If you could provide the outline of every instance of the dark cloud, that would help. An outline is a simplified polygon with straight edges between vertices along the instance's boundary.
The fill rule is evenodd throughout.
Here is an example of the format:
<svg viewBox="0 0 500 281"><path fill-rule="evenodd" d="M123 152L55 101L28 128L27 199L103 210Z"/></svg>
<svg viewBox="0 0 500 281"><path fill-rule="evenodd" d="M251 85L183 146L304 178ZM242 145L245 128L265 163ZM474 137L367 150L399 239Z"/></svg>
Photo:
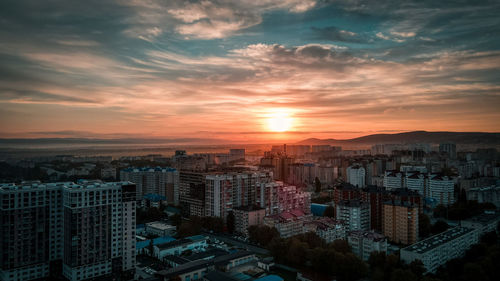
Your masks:
<svg viewBox="0 0 500 281"><path fill-rule="evenodd" d="M97 104L98 102L90 99L79 97L71 96L67 96L58 94L48 93L39 91L35 91L12 89L8 89L0 87L0 101L4 102L7 101L37 102L60 103L68 102L75 103L87 103L85 104L93 103Z"/></svg>

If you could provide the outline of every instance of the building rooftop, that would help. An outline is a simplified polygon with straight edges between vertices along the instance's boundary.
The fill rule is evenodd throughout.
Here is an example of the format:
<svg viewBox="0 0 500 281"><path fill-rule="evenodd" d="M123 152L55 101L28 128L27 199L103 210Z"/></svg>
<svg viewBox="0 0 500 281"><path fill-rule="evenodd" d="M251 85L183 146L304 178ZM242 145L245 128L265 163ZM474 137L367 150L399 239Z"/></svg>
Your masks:
<svg viewBox="0 0 500 281"><path fill-rule="evenodd" d="M191 260L186 259L182 257L174 255L167 255L169 256L165 256L164 259L172 262L178 265L186 264L187 263L191 262Z"/></svg>
<svg viewBox="0 0 500 281"><path fill-rule="evenodd" d="M328 206L329 205L323 204L311 203L311 211L314 216L323 216L323 215L325 211Z"/></svg>
<svg viewBox="0 0 500 281"><path fill-rule="evenodd" d="M192 261L210 258L212 258L225 255L229 253L228 252L224 250L216 248L211 248L213 249L208 249L205 251L199 253L195 253L184 258L191 261Z"/></svg>
<svg viewBox="0 0 500 281"><path fill-rule="evenodd" d="M361 237L375 241L382 241L388 239L383 235L373 231L369 231L357 230L355 231L351 231L349 232L349 236L354 236Z"/></svg>
<svg viewBox="0 0 500 281"><path fill-rule="evenodd" d="M400 206L404 207L413 208L418 208L418 204L415 204L408 201L393 200L389 200L382 203L385 205Z"/></svg>
<svg viewBox="0 0 500 281"><path fill-rule="evenodd" d="M157 202L166 200L166 197L158 194L149 193L144 195L143 194L143 198L153 202Z"/></svg>
<svg viewBox="0 0 500 281"><path fill-rule="evenodd" d="M169 167L130 167L122 170L120 171L125 172L173 172L177 171L177 169Z"/></svg>
<svg viewBox="0 0 500 281"><path fill-rule="evenodd" d="M256 281L281 281L285 280L281 277L277 275L269 275L253 280Z"/></svg>
<svg viewBox="0 0 500 281"><path fill-rule="evenodd" d="M79 180L78 183L70 182L43 183L36 181L24 182L20 184L10 183L6 183L0 184L0 191L9 192L7 191L28 190L38 189L41 190L55 188L63 188L67 190L78 189L99 189L116 188L120 187L124 185L136 185L128 181L114 182L103 182L99 180L91 180L93 181L85 180Z"/></svg>
<svg viewBox="0 0 500 281"><path fill-rule="evenodd" d="M339 202L338 204L339 206L352 207L358 207L368 205L368 203L361 201L358 199L352 199L350 200L344 200Z"/></svg>
<svg viewBox="0 0 500 281"><path fill-rule="evenodd" d="M219 265L224 265L226 264L232 260L241 258L249 256L254 255L254 253L249 251L243 250L221 256L217 257L211 260L216 264Z"/></svg>
<svg viewBox="0 0 500 281"><path fill-rule="evenodd" d="M187 273L204 268L208 268L208 267L212 266L212 261L202 260L197 260L199 261L194 261L183 264L171 269L158 271L157 274L158 275L162 276L166 279L171 277L176 276Z"/></svg>
<svg viewBox="0 0 500 281"><path fill-rule="evenodd" d="M158 229L163 231L164 230L170 230L176 227L167 223L159 221L154 221L156 222L151 222L144 224L147 226L145 227L150 227Z"/></svg>
<svg viewBox="0 0 500 281"><path fill-rule="evenodd" d="M170 242L177 240L176 239L170 236L164 236L162 237L154 238L153 241L153 245L158 245ZM150 245L150 241L152 240L146 240L144 241L140 241L136 243L136 248L139 250L145 248Z"/></svg>
<svg viewBox="0 0 500 281"><path fill-rule="evenodd" d="M407 247L402 249L403 250L415 252L421 254L429 251L439 246L449 242L459 237L469 233L476 230L471 228L459 227L455 227L444 232L430 237Z"/></svg>

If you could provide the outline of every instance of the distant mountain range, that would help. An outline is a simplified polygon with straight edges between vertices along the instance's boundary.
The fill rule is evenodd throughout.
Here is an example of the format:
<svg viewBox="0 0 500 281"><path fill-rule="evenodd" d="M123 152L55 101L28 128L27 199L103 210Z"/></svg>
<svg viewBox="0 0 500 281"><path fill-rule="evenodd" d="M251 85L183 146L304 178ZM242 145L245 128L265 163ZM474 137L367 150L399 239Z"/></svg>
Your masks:
<svg viewBox="0 0 500 281"><path fill-rule="evenodd" d="M311 138L303 140L295 144L310 145L361 145L391 143L432 143L453 142L459 144L487 144L496 145L500 144L500 133L467 132L438 132L415 131L410 132L391 134L374 134L356 138L340 140L338 139L323 139Z"/></svg>

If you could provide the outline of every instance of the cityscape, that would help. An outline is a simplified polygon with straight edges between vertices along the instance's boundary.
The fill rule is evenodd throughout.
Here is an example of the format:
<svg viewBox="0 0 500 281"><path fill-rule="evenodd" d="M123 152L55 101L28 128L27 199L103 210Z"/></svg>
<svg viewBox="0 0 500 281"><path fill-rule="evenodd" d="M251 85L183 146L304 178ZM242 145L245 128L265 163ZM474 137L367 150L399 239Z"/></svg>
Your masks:
<svg viewBox="0 0 500 281"><path fill-rule="evenodd" d="M435 281L496 280L500 274L500 3L496 1L434 1L208 0L150 0L60 1L6 0L0 6L0 281L48 280L241 281Z"/></svg>

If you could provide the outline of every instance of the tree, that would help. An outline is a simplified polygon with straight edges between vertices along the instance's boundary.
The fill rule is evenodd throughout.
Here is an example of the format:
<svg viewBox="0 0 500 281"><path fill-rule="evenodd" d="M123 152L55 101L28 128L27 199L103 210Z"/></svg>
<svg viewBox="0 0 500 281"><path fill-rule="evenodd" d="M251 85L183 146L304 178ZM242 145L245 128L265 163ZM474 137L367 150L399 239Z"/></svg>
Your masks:
<svg viewBox="0 0 500 281"><path fill-rule="evenodd" d="M150 239L150 242L148 246L149 256L153 256L154 254L153 239Z"/></svg>
<svg viewBox="0 0 500 281"><path fill-rule="evenodd" d="M333 241L329 246L336 251L342 253L346 253L351 252L351 247L346 240L343 240L340 239Z"/></svg>
<svg viewBox="0 0 500 281"><path fill-rule="evenodd" d="M315 188L315 192L317 193L321 192L321 183L318 177L315 177L315 182L314 180Z"/></svg>
<svg viewBox="0 0 500 281"><path fill-rule="evenodd" d="M398 268L394 270L391 275L391 281L418 281L418 279L410 270L406 270L399 268Z"/></svg>
<svg viewBox="0 0 500 281"><path fill-rule="evenodd" d="M474 263L466 263L463 269L463 280L488 280L487 276L480 264Z"/></svg>
<svg viewBox="0 0 500 281"><path fill-rule="evenodd" d="M226 223L227 227L227 231L232 234L233 232L234 234L235 226L235 217L233 211L230 211L227 216Z"/></svg>
<svg viewBox="0 0 500 281"><path fill-rule="evenodd" d="M418 224L419 222L418 229L419 227L418 231L419 235L421 238L425 238L429 236L431 232L431 224L430 220L428 216L424 214L421 214L419 215Z"/></svg>
<svg viewBox="0 0 500 281"><path fill-rule="evenodd" d="M172 222L172 224L178 228L181 225L182 221L182 216L179 214L175 214L171 216L170 219Z"/></svg>
<svg viewBox="0 0 500 281"><path fill-rule="evenodd" d="M183 222L178 228L177 232L177 236L181 238L197 235L201 233L201 225L196 223L190 222Z"/></svg>
<svg viewBox="0 0 500 281"><path fill-rule="evenodd" d="M287 258L288 262L294 265L303 265L305 262L306 256L306 252L308 248L308 247L307 243L303 242L298 239L294 238L293 238L289 240Z"/></svg>
<svg viewBox="0 0 500 281"><path fill-rule="evenodd" d="M447 216L447 209L444 205L440 204L439 205L438 204L434 210L433 209L433 214L435 218L442 217L444 217L443 218Z"/></svg>
<svg viewBox="0 0 500 281"><path fill-rule="evenodd" d="M310 249L318 248L323 248L325 245L326 244L324 240L318 236L315 232L307 232L307 233L295 236L296 238L300 239L300 241L307 243L307 244Z"/></svg>
<svg viewBox="0 0 500 281"><path fill-rule="evenodd" d="M381 252L377 251L371 253L369 259L368 258L368 263L370 266L370 267L372 270L377 267L383 269L385 264L386 258L386 254L385 252Z"/></svg>
<svg viewBox="0 0 500 281"><path fill-rule="evenodd" d="M431 233L433 234L437 234L446 231L449 227L449 226L446 222L442 220L438 220L434 225L432 225L431 229Z"/></svg>
<svg viewBox="0 0 500 281"><path fill-rule="evenodd" d="M251 241L265 247L269 245L269 244L273 239L281 237L280 236L280 235L276 228L263 225L253 225L248 228L249 236L250 241Z"/></svg>
<svg viewBox="0 0 500 281"><path fill-rule="evenodd" d="M426 270L422 262L422 261L417 259L417 260L412 261L409 265L409 268L412 273L418 278L416 279L421 279Z"/></svg>
<svg viewBox="0 0 500 281"><path fill-rule="evenodd" d="M335 208L333 206L329 205L325 210L323 214L324 218L325 217L335 218Z"/></svg>

